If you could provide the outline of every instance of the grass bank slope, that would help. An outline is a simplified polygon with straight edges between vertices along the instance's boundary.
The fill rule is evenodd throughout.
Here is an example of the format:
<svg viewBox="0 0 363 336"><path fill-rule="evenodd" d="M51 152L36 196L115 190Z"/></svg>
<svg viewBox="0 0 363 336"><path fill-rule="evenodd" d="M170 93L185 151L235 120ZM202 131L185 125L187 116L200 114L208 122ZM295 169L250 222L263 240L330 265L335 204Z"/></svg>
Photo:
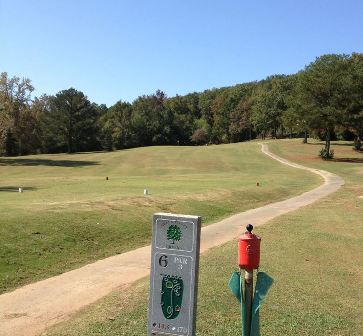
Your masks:
<svg viewBox="0 0 363 336"><path fill-rule="evenodd" d="M346 181L346 185L333 195L314 204L280 217L261 227L256 228L256 233L262 236L262 262L261 269L266 272L275 280L261 312L261 336L298 335L314 335L357 336L362 334L362 300L363 258L361 250L363 243L363 199L359 198L363 193L363 165L345 161L325 162L315 158L320 145L302 145L299 141L279 142L269 143L270 149L282 156L300 163L327 170L341 175ZM43 336L93 336L97 335L112 336L120 335L137 336L145 334L146 326L148 291L148 278L137 283L134 287L118 291L96 304L84 310L71 320L61 324L46 332ZM240 334L238 305L227 286L230 274L236 269L236 242L231 242L220 248L212 249L201 257L197 329L197 336L221 335L230 336ZM350 147L335 145L336 158L352 158L359 159L361 154L352 151Z"/></svg>
<svg viewBox="0 0 363 336"><path fill-rule="evenodd" d="M205 225L232 214L289 197L319 184L321 179L309 173L286 167L268 158L260 152L260 147L257 143L229 145L196 147L150 147L106 153L87 153L68 155L41 155L13 158L0 158L0 292L63 272L102 258L127 251L150 243L152 213L159 211L202 215ZM143 188L148 188L151 194L148 198L143 196ZM24 187L24 193L17 193L18 187ZM255 187L258 180L260 187Z"/></svg>

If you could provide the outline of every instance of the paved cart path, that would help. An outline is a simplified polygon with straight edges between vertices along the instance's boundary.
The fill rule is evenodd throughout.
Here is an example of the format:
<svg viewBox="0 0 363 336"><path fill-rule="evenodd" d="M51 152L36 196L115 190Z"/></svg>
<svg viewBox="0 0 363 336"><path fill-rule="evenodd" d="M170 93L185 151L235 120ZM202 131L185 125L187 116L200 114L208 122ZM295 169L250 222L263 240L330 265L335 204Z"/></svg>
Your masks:
<svg viewBox="0 0 363 336"><path fill-rule="evenodd" d="M38 335L48 327L67 319L76 311L98 300L118 288L129 285L135 281L149 274L150 262L150 245L129 252L104 259L75 270L41 281L25 286L14 291L0 296L0 336L31 336ZM265 154L278 161L289 166L310 171L324 177L324 183L319 187L295 197L237 214L212 225L202 228L201 243L201 249L202 253L213 247L220 245L238 237L241 233L241 226L247 223L251 223L256 226L261 225L278 216L312 203L336 191L344 184L344 180L338 176L326 171L309 168L288 161L270 153L266 144L262 144L262 150Z"/></svg>

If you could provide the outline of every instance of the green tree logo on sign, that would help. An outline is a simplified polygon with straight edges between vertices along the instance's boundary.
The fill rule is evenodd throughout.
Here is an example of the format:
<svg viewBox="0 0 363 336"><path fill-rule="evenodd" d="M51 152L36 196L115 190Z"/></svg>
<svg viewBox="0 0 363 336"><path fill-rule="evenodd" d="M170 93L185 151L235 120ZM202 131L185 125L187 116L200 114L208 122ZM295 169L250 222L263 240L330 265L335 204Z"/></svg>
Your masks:
<svg viewBox="0 0 363 336"><path fill-rule="evenodd" d="M182 233L180 228L176 225L170 225L167 231L167 238L168 240L172 240L172 244L175 244L175 241L180 241L181 237L182 237Z"/></svg>

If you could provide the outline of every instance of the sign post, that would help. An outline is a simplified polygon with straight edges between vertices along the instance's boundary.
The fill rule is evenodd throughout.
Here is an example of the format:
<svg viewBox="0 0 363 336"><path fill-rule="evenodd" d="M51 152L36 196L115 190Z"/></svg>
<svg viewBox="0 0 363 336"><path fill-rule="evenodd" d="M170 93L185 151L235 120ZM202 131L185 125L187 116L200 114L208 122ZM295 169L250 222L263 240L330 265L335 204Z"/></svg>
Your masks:
<svg viewBox="0 0 363 336"><path fill-rule="evenodd" d="M148 325L148 336L160 335L179 336L195 336L196 309L200 242L201 218L197 216L179 215L160 213L156 213L153 217L153 228L151 258L150 287L149 312Z"/></svg>

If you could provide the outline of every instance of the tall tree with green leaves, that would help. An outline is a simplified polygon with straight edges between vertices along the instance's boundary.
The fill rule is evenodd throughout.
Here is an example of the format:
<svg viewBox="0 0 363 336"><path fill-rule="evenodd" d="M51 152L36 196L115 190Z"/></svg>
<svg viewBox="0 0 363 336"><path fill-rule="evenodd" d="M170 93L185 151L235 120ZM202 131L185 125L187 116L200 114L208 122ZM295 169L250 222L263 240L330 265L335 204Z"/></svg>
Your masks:
<svg viewBox="0 0 363 336"><path fill-rule="evenodd" d="M348 92L348 104L347 111L344 122L345 126L354 131L356 136L356 140L360 141L363 140L363 53L353 53L350 59L350 67L349 69L350 79L347 90Z"/></svg>
<svg viewBox="0 0 363 336"><path fill-rule="evenodd" d="M283 135L284 131L282 117L288 108L287 102L289 96L290 96L294 86L294 80L289 76L279 75L269 77L259 85L255 91L253 100L252 117L253 122L257 131L264 138L267 134L271 134L272 137L276 137L278 134Z"/></svg>
<svg viewBox="0 0 363 336"><path fill-rule="evenodd" d="M230 120L229 118L228 97L228 93L221 90L216 96L211 105L211 111L213 115L213 122L211 132L211 141L216 144L223 143L228 143L230 138L229 129Z"/></svg>
<svg viewBox="0 0 363 336"><path fill-rule="evenodd" d="M349 55L340 55L332 54L322 56L316 59L313 63L309 64L301 74L298 81L297 86L300 101L306 112L307 109L310 113L306 115L306 121L310 128L317 130L324 131L325 135L325 146L322 152L325 158L329 158L331 151L330 149L331 135L336 128L341 125L344 119L344 114L347 108L348 99L349 75Z"/></svg>
<svg viewBox="0 0 363 336"><path fill-rule="evenodd" d="M285 128L290 132L290 138L294 132L298 134L303 133L304 137L303 143L308 143L309 124L309 117L310 111L301 97L299 89L301 89L298 84L299 80L300 73L290 76L290 79L292 84L290 94L286 97L285 101L287 105L287 109L283 112L282 117L282 123Z"/></svg>
<svg viewBox="0 0 363 336"><path fill-rule="evenodd" d="M170 137L171 144L184 145L190 144L190 138L193 132L194 121L195 115L194 117L192 107L186 98L178 95L176 97L170 98L166 100L165 105L172 115L172 127L171 129L172 133Z"/></svg>
<svg viewBox="0 0 363 336"><path fill-rule="evenodd" d="M198 105L201 115L202 118L206 121L209 126L209 129L213 129L212 128L214 122L213 117L212 104L217 95L219 90L215 89L211 89L213 90L206 90L203 92L199 94L199 100Z"/></svg>
<svg viewBox="0 0 363 336"><path fill-rule="evenodd" d="M157 90L155 94L151 95L138 97L132 104L133 111L132 120L132 126L136 142L139 146L162 145L171 143L172 133L173 116L170 110L166 108L166 95L163 91Z"/></svg>
<svg viewBox="0 0 363 336"><path fill-rule="evenodd" d="M130 103L119 101L109 108L106 113L101 116L100 121L102 144L103 148L110 150L114 148L118 149L127 148L133 145L133 137L131 121L132 117L132 106Z"/></svg>
<svg viewBox="0 0 363 336"><path fill-rule="evenodd" d="M9 78L7 72L0 73L0 142L7 155L13 155L26 154L33 150L29 146L29 138L33 131L35 123L30 111L31 94L34 89L29 79L16 77Z"/></svg>
<svg viewBox="0 0 363 336"><path fill-rule="evenodd" d="M31 108L33 112L37 117L40 137L40 148L39 148L42 153L53 153L62 152L66 151L66 147L63 145L64 143L63 137L59 131L58 124L53 116L53 112L51 109L51 101L53 97L45 94L39 97L35 97L32 103Z"/></svg>
<svg viewBox="0 0 363 336"><path fill-rule="evenodd" d="M59 147L66 147L68 153L72 153L76 151L94 150L98 148L97 135L98 131L96 122L97 116L97 109L80 90L78 91L71 87L70 89L61 91L51 98L50 107L50 120L54 122L57 126L57 136L60 140Z"/></svg>
<svg viewBox="0 0 363 336"><path fill-rule="evenodd" d="M230 116L229 134L232 142L237 142L247 140L252 140L253 135L252 116L252 98L248 97L244 99L241 99L237 106L231 111Z"/></svg>

